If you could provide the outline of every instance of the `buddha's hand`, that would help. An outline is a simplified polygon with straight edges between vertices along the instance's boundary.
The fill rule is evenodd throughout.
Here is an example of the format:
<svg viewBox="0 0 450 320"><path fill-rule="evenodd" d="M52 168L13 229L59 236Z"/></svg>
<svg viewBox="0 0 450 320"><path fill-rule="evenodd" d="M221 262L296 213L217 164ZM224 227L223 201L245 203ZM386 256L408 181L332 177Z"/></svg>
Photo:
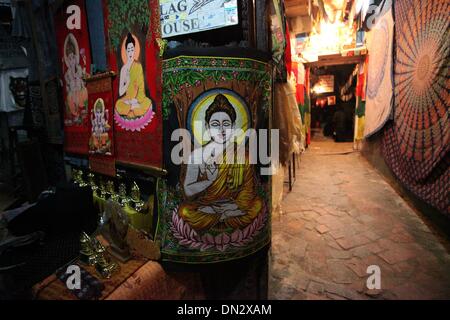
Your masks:
<svg viewBox="0 0 450 320"><path fill-rule="evenodd" d="M213 182L216 180L218 175L219 169L216 163L207 163L205 166L205 170L207 177L208 181Z"/></svg>
<svg viewBox="0 0 450 320"><path fill-rule="evenodd" d="M135 109L140 108L140 105L137 99L133 98L135 99L131 99L130 101L131 109Z"/></svg>
<svg viewBox="0 0 450 320"><path fill-rule="evenodd" d="M246 213L241 210L240 210L236 203L232 202L230 202L221 204L220 205L219 209L218 207L217 209L215 205L214 208L216 211L221 213L221 216L220 221L223 221L229 218L236 217L244 216L245 214Z"/></svg>

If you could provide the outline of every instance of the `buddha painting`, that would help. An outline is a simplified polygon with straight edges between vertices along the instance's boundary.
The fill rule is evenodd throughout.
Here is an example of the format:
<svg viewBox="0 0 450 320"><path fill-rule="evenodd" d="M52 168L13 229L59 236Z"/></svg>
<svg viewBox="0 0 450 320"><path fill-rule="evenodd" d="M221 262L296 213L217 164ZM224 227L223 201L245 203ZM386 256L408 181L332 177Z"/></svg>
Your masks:
<svg viewBox="0 0 450 320"><path fill-rule="evenodd" d="M91 117L92 130L91 135L90 142L89 140L90 153L95 153L100 154L111 155L111 141L108 132L110 130L110 126L108 122L109 116L108 110L106 110L103 99L99 98L101 99L97 99L92 110Z"/></svg>
<svg viewBox="0 0 450 320"><path fill-rule="evenodd" d="M65 39L64 48L64 61L67 69L64 75L66 90L66 105L67 109L66 116L66 125L79 125L83 123L83 118L87 115L88 95L87 89L83 78L85 73L80 64L80 50L76 39L73 34L69 33ZM83 61L85 58L83 55Z"/></svg>
<svg viewBox="0 0 450 320"><path fill-rule="evenodd" d="M123 65L120 70L119 89L119 97L115 106L115 119L119 126L127 130L134 131L139 131L145 127L153 119L152 100L146 94L144 74L143 67L139 60L141 48L138 38L129 32L122 45L121 54Z"/></svg>
<svg viewBox="0 0 450 320"><path fill-rule="evenodd" d="M232 232L237 229L242 229L250 225L263 210L264 206L263 201L256 191L257 182L253 167L249 162L248 152L238 152L239 148L245 148L245 141L239 145L233 138L236 127L243 129L238 123L237 118L242 117L241 109L237 109L230 101L228 95L219 93L213 96L206 105L204 112L200 113L204 119L198 119L203 122L209 138L201 147L194 149L190 156L182 177L183 189L186 200L180 204L178 211L179 216L198 234L209 232ZM231 152L235 153L232 158L235 161L226 161Z"/></svg>

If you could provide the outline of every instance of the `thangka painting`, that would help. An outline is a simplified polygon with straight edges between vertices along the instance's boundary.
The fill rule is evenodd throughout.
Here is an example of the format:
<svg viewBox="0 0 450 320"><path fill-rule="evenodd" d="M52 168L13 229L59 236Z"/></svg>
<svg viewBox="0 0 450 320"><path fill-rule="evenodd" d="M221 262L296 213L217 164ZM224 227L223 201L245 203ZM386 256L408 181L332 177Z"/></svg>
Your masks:
<svg viewBox="0 0 450 320"><path fill-rule="evenodd" d="M383 154L388 165L403 184L420 198L446 215L450 215L450 206L448 194L448 188L450 181L450 155L449 96L450 84L449 80L450 24L450 1L428 0L415 1L397 0L394 4L395 24L395 49L394 70L395 92L394 121L388 125L385 131L383 145Z"/></svg>
<svg viewBox="0 0 450 320"><path fill-rule="evenodd" d="M89 143L89 153L93 155L102 155L111 156L113 152L112 136L111 109L112 104L111 97L107 94L95 94L91 100L90 98L91 133Z"/></svg>
<svg viewBox="0 0 450 320"><path fill-rule="evenodd" d="M393 92L393 49L394 23L390 7L387 7L383 16L381 16L376 24L368 34L368 46L369 56L366 95L364 136L367 137L372 135L381 129L392 114Z"/></svg>
<svg viewBox="0 0 450 320"><path fill-rule="evenodd" d="M159 186L160 212L156 237L161 243L162 256L164 260L185 263L210 263L237 259L254 253L265 247L270 241L270 177L262 175L258 162L252 162L251 151L257 149L249 140L248 130L268 129L268 121L271 108L272 73L271 68L266 62L250 58L223 58L188 56L180 56L163 61L164 94L163 103L166 119L173 124L166 138L175 142L178 131L182 135L181 144L173 146L165 161L172 174L168 180L162 180ZM179 154L184 160L176 159ZM183 150L177 149L183 145Z"/></svg>
<svg viewBox="0 0 450 320"><path fill-rule="evenodd" d="M57 38L62 75L63 91L65 104L64 111L64 133L65 139L64 144L66 152L81 154L88 154L89 127L88 94L85 79L89 74L91 61L87 20L84 1L81 0L67 1L64 6L55 14L55 27Z"/></svg>
<svg viewBox="0 0 450 320"><path fill-rule="evenodd" d="M112 80L110 76L94 76L88 81L87 85L89 93L89 118L90 122L89 155L89 163L91 171L111 176L115 176L116 172L115 170L113 124L113 119L114 101L112 93Z"/></svg>
<svg viewBox="0 0 450 320"><path fill-rule="evenodd" d="M117 75L114 85L113 93L115 98L114 110L112 114L114 121L114 131L116 158L119 162L162 168L162 161L161 92L161 69L158 42L160 38L159 3L155 0L132 0L128 1L116 0L110 0L107 5L108 27L110 52L109 57L111 68Z"/></svg>

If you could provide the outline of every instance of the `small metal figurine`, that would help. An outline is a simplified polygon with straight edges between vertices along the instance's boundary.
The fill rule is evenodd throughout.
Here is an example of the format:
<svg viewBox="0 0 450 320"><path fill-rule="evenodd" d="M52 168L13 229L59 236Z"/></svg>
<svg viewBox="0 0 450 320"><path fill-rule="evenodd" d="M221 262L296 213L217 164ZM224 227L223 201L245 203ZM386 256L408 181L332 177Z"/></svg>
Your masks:
<svg viewBox="0 0 450 320"><path fill-rule="evenodd" d="M100 188L96 185L95 180L95 175L93 173L89 173L88 176L88 181L89 185L91 188L93 192L94 196L98 196L97 191Z"/></svg>
<svg viewBox="0 0 450 320"><path fill-rule="evenodd" d="M84 232L83 232L80 237L80 242L81 246L80 253L80 258L81 262L85 263L85 264L93 266L96 262L96 253L92 246L92 241L91 237Z"/></svg>
<svg viewBox="0 0 450 320"><path fill-rule="evenodd" d="M82 182L82 171L77 169L73 169L72 172L73 182L79 186Z"/></svg>
<svg viewBox="0 0 450 320"><path fill-rule="evenodd" d="M125 207L126 206L129 204L130 200L127 195L127 189L125 183L120 183L119 188L119 192L120 204Z"/></svg>
<svg viewBox="0 0 450 320"><path fill-rule="evenodd" d="M96 261L95 266L98 273L104 278L109 279L113 274L114 273L119 270L120 267L117 263L113 262L108 258L107 257L106 249L97 239L93 239L93 246L96 253Z"/></svg>
<svg viewBox="0 0 450 320"><path fill-rule="evenodd" d="M138 212L140 212L144 210L145 204L141 199L141 195L139 187L135 181L131 189L131 199L134 209Z"/></svg>
<svg viewBox="0 0 450 320"><path fill-rule="evenodd" d="M104 200L106 200L107 196L107 192L106 185L104 179L101 179L100 182L100 198Z"/></svg>
<svg viewBox="0 0 450 320"><path fill-rule="evenodd" d="M111 200L117 202L119 201L119 196L116 192L115 190L114 181L110 180L108 180L106 184L106 189L107 193L110 197Z"/></svg>
<svg viewBox="0 0 450 320"><path fill-rule="evenodd" d="M82 170L79 170L79 171L78 175L79 179L78 183L80 187L87 187L88 185L83 179L83 174L84 174Z"/></svg>

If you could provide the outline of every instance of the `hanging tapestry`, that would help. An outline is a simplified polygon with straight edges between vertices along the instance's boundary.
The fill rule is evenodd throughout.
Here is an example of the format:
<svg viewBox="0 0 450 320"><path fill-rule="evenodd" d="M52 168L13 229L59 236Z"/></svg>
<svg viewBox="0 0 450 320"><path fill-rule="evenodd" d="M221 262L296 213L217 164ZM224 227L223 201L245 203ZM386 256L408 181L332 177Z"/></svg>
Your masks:
<svg viewBox="0 0 450 320"><path fill-rule="evenodd" d="M90 119L89 157L90 169L95 172L111 176L115 176L116 172L115 167L113 136L113 110L112 83L111 78L108 74L107 76L100 76L91 78L87 84L89 95L89 121Z"/></svg>
<svg viewBox="0 0 450 320"><path fill-rule="evenodd" d="M354 70L352 76L357 75L356 93L355 122L354 141L362 141L364 138L364 133L366 122L366 115L367 89L368 60L367 56L365 61L357 65ZM353 93L351 93L350 97L349 101L353 97Z"/></svg>
<svg viewBox="0 0 450 320"><path fill-rule="evenodd" d="M164 93L163 104L172 127L166 139L173 141L173 134L183 128L183 151L173 148L166 162L170 173L168 181L160 186L160 213L156 237L161 243L161 252L164 260L188 263L209 263L237 259L254 253L265 247L270 241L270 178L261 173L260 163L252 162L250 154L254 147L246 134L248 129L268 129L271 106L272 75L270 65L262 60L249 56L250 49L234 54L238 57L217 58L211 57L182 55L163 61ZM176 166L174 156L181 153L185 160ZM249 58L236 58L242 56Z"/></svg>
<svg viewBox="0 0 450 320"><path fill-rule="evenodd" d="M368 44L369 58L366 95L366 107L364 136L368 137L379 131L390 117L392 111L393 93L393 81L392 48L393 42L394 24L391 10L388 10L375 26L368 34Z"/></svg>
<svg viewBox="0 0 450 320"><path fill-rule="evenodd" d="M161 70L158 41L160 37L159 4L158 0L109 0L107 8L109 41L110 47L109 59L111 68L117 75L113 88L115 102L113 115L116 158L117 162L161 168L162 164L161 87Z"/></svg>
<svg viewBox="0 0 450 320"><path fill-rule="evenodd" d="M399 0L395 2L396 40L395 49L395 108L394 121L385 131L383 146L383 151L386 161L395 174L404 184L410 190L423 200L446 214L450 216L448 188L450 182L449 159L450 140L449 109L450 102L449 95L450 84L449 80L450 34L449 28L450 20L449 12L450 8L450 1L427 0L417 1Z"/></svg>
<svg viewBox="0 0 450 320"><path fill-rule="evenodd" d="M307 67L305 71L305 108L304 106L305 112L305 116L304 124L306 139L306 144L307 146L311 144L311 107L310 86L310 67Z"/></svg>
<svg viewBox="0 0 450 320"><path fill-rule="evenodd" d="M54 18L61 65L63 89L63 95L65 103L64 114L64 148L67 153L88 154L89 130L88 93L86 86L85 79L89 75L91 62L90 54L89 37L85 5L84 0L75 0L67 2L56 14Z"/></svg>

